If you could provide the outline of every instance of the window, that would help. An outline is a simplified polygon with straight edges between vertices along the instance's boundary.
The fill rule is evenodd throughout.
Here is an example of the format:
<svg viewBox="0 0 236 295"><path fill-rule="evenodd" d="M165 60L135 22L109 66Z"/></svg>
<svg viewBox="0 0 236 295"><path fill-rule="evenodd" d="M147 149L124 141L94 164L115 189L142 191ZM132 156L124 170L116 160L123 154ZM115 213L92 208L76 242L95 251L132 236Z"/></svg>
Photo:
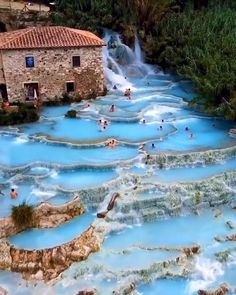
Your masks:
<svg viewBox="0 0 236 295"><path fill-rule="evenodd" d="M32 56L27 56L29 57L25 57L25 61L27 69L28 68L33 68L34 66L34 57Z"/></svg>
<svg viewBox="0 0 236 295"><path fill-rule="evenodd" d="M72 63L73 67L80 67L80 56L73 56L72 59Z"/></svg>
<svg viewBox="0 0 236 295"><path fill-rule="evenodd" d="M74 92L74 82L66 82L66 89L67 93Z"/></svg>

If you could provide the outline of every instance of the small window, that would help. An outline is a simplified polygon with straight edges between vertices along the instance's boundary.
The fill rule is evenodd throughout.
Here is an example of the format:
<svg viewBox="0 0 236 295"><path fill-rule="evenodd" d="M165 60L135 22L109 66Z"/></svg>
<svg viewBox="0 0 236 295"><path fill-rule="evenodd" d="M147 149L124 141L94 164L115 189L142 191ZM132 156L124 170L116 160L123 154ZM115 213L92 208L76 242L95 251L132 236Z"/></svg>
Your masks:
<svg viewBox="0 0 236 295"><path fill-rule="evenodd" d="M74 92L74 82L66 82L66 89L67 93Z"/></svg>
<svg viewBox="0 0 236 295"><path fill-rule="evenodd" d="M80 56L74 56L73 55L72 60L73 67L80 67Z"/></svg>
<svg viewBox="0 0 236 295"><path fill-rule="evenodd" d="M32 56L27 56L29 57L25 57L25 61L27 69L28 68L33 68L35 66L34 63L34 57Z"/></svg>

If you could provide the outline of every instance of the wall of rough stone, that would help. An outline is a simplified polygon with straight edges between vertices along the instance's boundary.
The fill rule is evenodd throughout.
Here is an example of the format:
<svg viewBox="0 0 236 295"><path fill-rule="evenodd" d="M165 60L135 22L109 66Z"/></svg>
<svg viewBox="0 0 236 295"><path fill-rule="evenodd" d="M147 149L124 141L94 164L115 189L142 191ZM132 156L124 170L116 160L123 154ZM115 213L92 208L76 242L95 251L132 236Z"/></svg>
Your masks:
<svg viewBox="0 0 236 295"><path fill-rule="evenodd" d="M90 254L99 250L102 242L96 234L93 226L91 226L78 237L67 243L53 248L38 250L34 250L18 249L11 245L5 240L0 240L0 270L9 270L22 273L24 278L29 279L43 280L47 281L53 279L70 266L73 262L85 260Z"/></svg>
<svg viewBox="0 0 236 295"><path fill-rule="evenodd" d="M37 82L39 89L39 97L43 100L59 98L66 92L66 81L73 81L75 84L75 91L74 96L79 96L85 98L91 97L93 95L97 96L102 94L104 89L104 77L102 59L102 47L84 47L82 48L71 48L65 49L61 48L55 49L10 50L2 51L2 55L3 65L7 87L9 101L13 101L17 100L24 101L25 99L24 83ZM25 56L34 56L35 66L34 68L26 68L25 63ZM80 56L81 67L72 67L72 56Z"/></svg>

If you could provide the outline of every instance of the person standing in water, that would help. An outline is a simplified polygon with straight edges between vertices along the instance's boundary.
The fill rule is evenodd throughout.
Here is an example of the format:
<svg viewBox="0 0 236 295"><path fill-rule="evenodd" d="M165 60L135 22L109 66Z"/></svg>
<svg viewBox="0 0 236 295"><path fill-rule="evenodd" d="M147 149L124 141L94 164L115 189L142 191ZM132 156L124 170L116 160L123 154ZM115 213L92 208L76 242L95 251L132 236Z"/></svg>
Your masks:
<svg viewBox="0 0 236 295"><path fill-rule="evenodd" d="M14 188L12 188L10 194L11 198L14 199L18 196L18 194Z"/></svg>
<svg viewBox="0 0 236 295"><path fill-rule="evenodd" d="M125 90L124 96L127 96L130 101L131 99L131 89L129 88Z"/></svg>

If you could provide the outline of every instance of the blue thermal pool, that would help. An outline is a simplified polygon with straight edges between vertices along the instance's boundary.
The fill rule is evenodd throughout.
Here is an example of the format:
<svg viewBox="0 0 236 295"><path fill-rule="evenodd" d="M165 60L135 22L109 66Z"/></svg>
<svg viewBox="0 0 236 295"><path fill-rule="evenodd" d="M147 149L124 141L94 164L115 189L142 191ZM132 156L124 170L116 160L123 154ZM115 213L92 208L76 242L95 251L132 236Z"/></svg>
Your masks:
<svg viewBox="0 0 236 295"><path fill-rule="evenodd" d="M229 232L229 231L226 225L226 221L231 220L236 224L236 212L230 209L224 209L222 216L218 218L214 218L214 212L206 212L198 216L196 215L180 216L146 223L141 226L135 226L113 235L105 241L104 246L105 250L107 247L116 249L127 248L140 243L151 246L164 246L162 245L178 247L192 245L195 243L200 244L204 250L204 248L214 243L214 237L218 235L226 236Z"/></svg>
<svg viewBox="0 0 236 295"><path fill-rule="evenodd" d="M138 154L137 148L119 145L115 148L101 147L83 147L79 148L60 145L53 145L53 143L47 143L31 141L25 138L7 135L2 135L0 138L0 165L7 166L21 166L36 162L39 163L44 163L66 165L71 165L102 164L108 164L113 162L132 159Z"/></svg>
<svg viewBox="0 0 236 295"><path fill-rule="evenodd" d="M86 230L93 221L95 217L91 212L87 212L80 216L76 217L69 221L55 228L37 229L33 229L25 231L9 238L9 242L13 244L18 248L33 249L41 249L54 247L68 242L81 235L82 232Z"/></svg>
<svg viewBox="0 0 236 295"><path fill-rule="evenodd" d="M132 62L128 61L126 65L119 65L114 58L115 54L104 48L104 70L108 91L107 95L96 99L57 107L43 107L40 111L40 120L36 123L0 128L0 189L5 195L0 195L0 217L10 216L12 205L20 205L23 201L34 206L46 201L53 205L61 205L73 199L78 194L85 209L89 206L99 212L106 209L112 194L116 191L120 193L114 208L110 211L105 219L96 218L95 213L90 211L54 228L30 229L8 238L8 241L18 248L33 249L43 249L57 246L77 238L92 224L104 240L99 251L90 255L87 260L73 263L52 285L44 282L28 282L15 273L0 272L0 285L13 295L37 295L41 294L74 295L81 290L96 288L99 294L110 295L142 273L136 284L137 295L196 295L199 289L217 288L224 281L231 285L235 285L236 244L232 241L218 242L220 238L235 233L235 228L229 228L228 220L236 227L236 212L227 204L219 208L204 208L204 203L199 206L199 216L182 208L180 216L169 216L169 212L161 219L156 216L165 209L158 207L160 199L164 202L170 195L175 196L175 188L185 189L188 198L188 185L181 183L187 181L191 184L227 172L222 190L218 189L219 183L214 192L218 201L221 195L230 202L236 195L236 185L233 179L236 169L236 161L233 149L223 150L227 147L236 146L236 139L229 136L229 129L235 127L235 123L218 118L211 117L200 110L196 111L188 104L196 95L192 83L171 75L163 73L156 68L146 64L136 55L137 49L133 51L123 44L117 36L118 43ZM179 278L179 265L169 270L175 273L164 279L158 272L149 274L153 264L173 260L181 254L179 248L193 245L199 244L202 252L187 261L190 271ZM151 155L177 154L181 157L178 168L171 168L167 165L161 170L158 164L150 166L146 159L145 152ZM201 155L208 157L208 150L215 150L219 155L212 164L188 167L181 153L193 152L191 159L198 161L198 152L204 151ZM217 253L229 249L232 253L230 262L222 263L217 260ZM66 112L72 109L77 110L77 118L72 119L65 117ZM107 148L104 141L116 139L118 143L115 148ZM15 200L10 198L10 190L14 186L19 194ZM131 88L131 100L124 96L125 88ZM105 129L99 124L99 120L109 121ZM108 60L116 69L115 73L108 67ZM215 212L220 209L222 213L216 219ZM114 112L109 111L114 104ZM126 204L126 196L131 197ZM222 191L227 184L227 191ZM132 191L137 198L132 198Z"/></svg>
<svg viewBox="0 0 236 295"><path fill-rule="evenodd" d="M118 173L113 169L86 168L82 169L82 168L78 170L67 170L59 172L57 171L52 171L51 175L43 181L46 186L50 188L57 186L67 190L77 190L82 189L99 186L116 178Z"/></svg>
<svg viewBox="0 0 236 295"><path fill-rule="evenodd" d="M56 205L60 205L65 203L71 200L71 196L67 194L60 192L56 191L52 186L49 190L42 186L40 187L33 183L28 182L22 183L13 184L1 189L5 196L0 196L1 203L0 212L0 217L5 217L10 216L12 206L16 206L20 204L24 201L28 204L36 206L43 202L47 202ZM10 196L10 192L11 188L15 188L18 194L17 199L12 199Z"/></svg>
<svg viewBox="0 0 236 295"><path fill-rule="evenodd" d="M147 177L144 175L147 173L147 169L145 167L141 168L142 167L136 167L132 169L132 172L139 174L144 176L145 181L150 182L172 182L183 181L181 182L188 181L194 181L203 179L229 171L234 171L236 166L236 159L234 158L225 161L218 164L213 164L205 166L197 166L193 165L192 167L187 167L173 168L171 169L167 168L159 169L155 169L150 173L154 174Z"/></svg>

